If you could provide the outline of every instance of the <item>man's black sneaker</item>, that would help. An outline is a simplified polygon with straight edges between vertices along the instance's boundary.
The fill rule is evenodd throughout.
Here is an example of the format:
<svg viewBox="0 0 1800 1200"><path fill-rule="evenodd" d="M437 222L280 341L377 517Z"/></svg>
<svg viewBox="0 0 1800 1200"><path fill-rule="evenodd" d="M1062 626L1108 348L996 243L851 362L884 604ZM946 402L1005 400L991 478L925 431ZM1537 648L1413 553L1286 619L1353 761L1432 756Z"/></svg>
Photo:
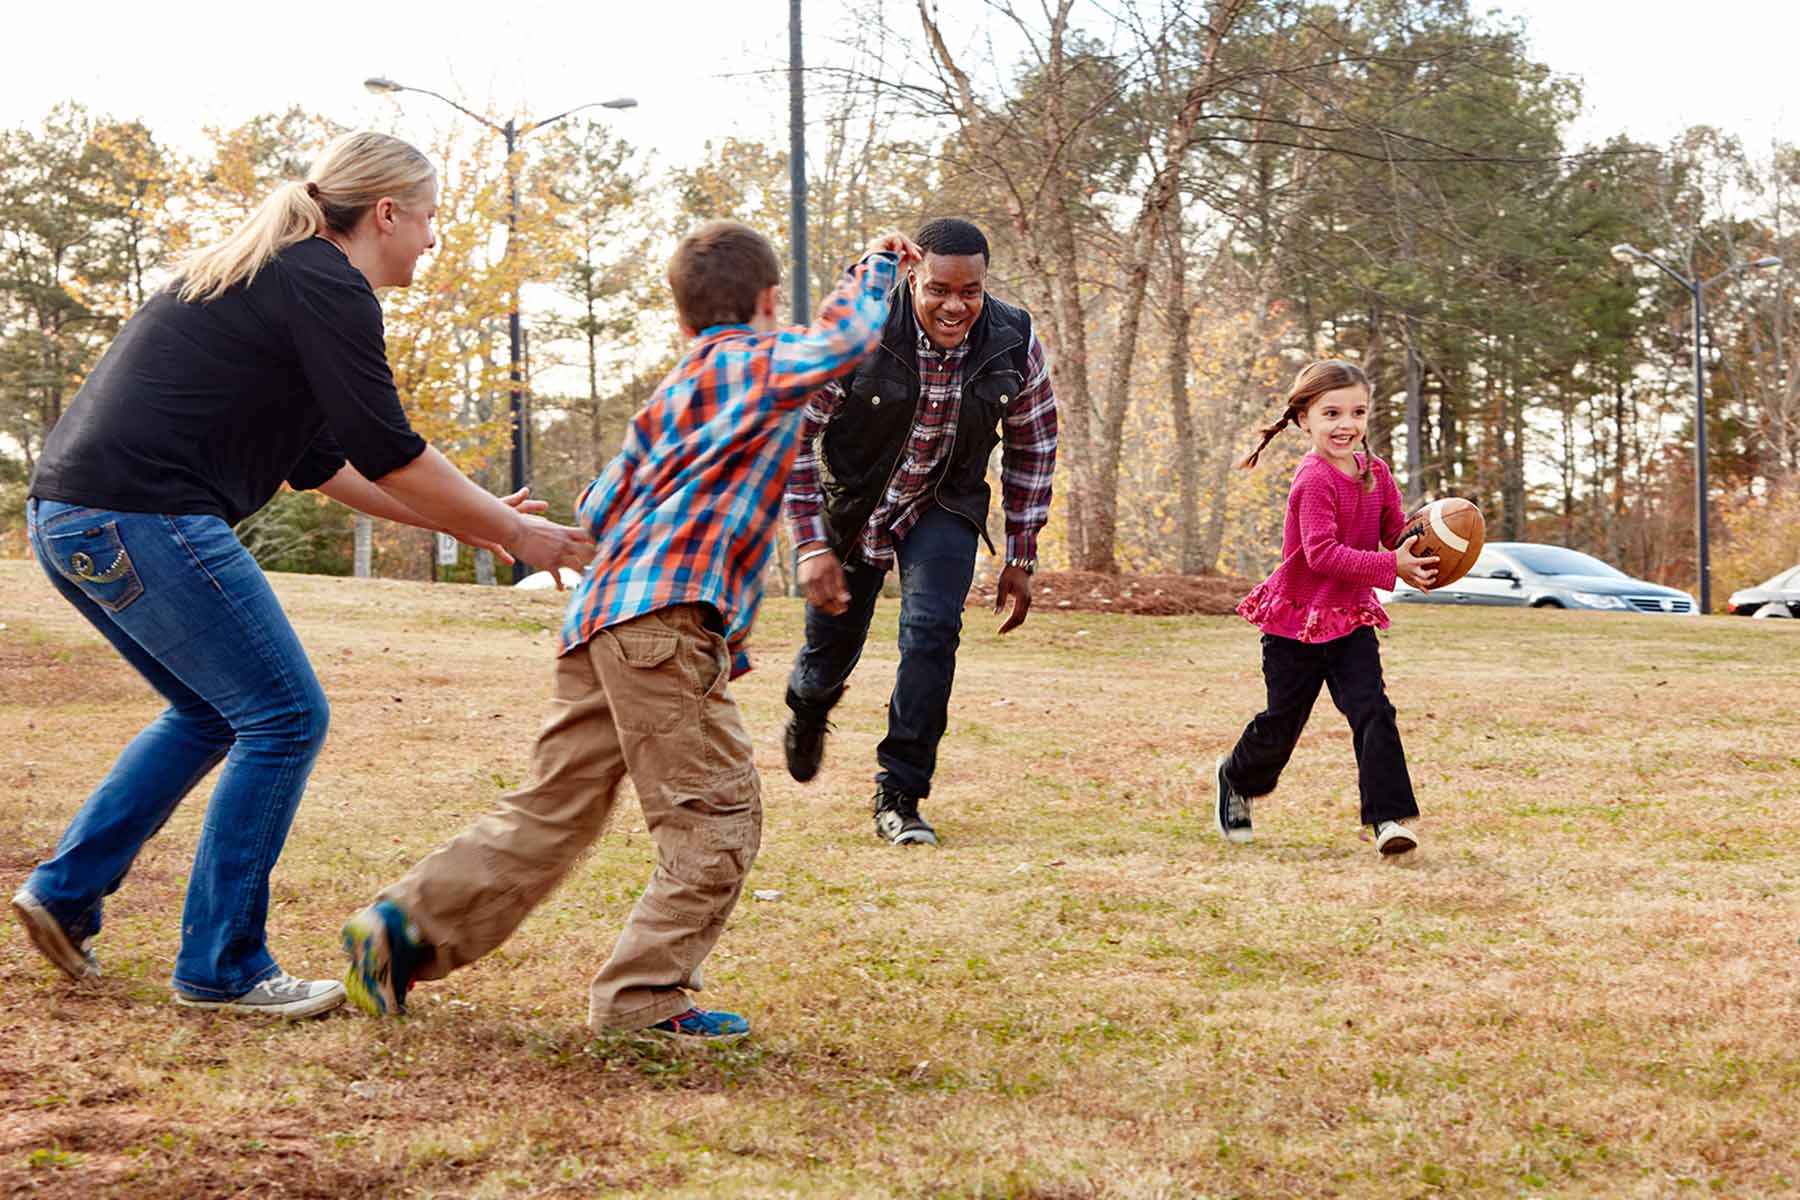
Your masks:
<svg viewBox="0 0 1800 1200"><path fill-rule="evenodd" d="M925 844L937 847L938 839L932 826L918 813L918 800L886 786L878 786L874 796L874 823L877 836L895 845Z"/></svg>
<svg viewBox="0 0 1800 1200"><path fill-rule="evenodd" d="M1225 773L1226 759L1220 758L1216 765L1217 795L1216 819L1219 831L1228 840L1234 843L1250 843L1253 839L1250 799L1239 795L1228 781Z"/></svg>
<svg viewBox="0 0 1800 1200"><path fill-rule="evenodd" d="M821 765L826 737L830 727L828 722L823 719L812 721L792 712L785 727L783 741L787 771L796 782L807 782L815 777Z"/></svg>

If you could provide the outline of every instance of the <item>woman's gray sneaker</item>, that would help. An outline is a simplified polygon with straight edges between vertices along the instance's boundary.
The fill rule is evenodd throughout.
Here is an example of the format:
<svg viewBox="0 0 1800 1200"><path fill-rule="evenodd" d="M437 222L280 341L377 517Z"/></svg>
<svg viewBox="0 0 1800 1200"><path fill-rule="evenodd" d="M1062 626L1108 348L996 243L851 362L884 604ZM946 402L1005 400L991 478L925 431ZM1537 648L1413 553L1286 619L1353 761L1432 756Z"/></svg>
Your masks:
<svg viewBox="0 0 1800 1200"><path fill-rule="evenodd" d="M295 1019L317 1015L330 1011L344 1002L346 995L343 985L336 980L299 980L283 972L258 984L243 995L231 1000L212 1000L175 993L175 1002L182 1006L272 1017Z"/></svg>
<svg viewBox="0 0 1800 1200"><path fill-rule="evenodd" d="M39 953L73 980L79 981L99 977L100 970L97 960L90 948L92 938L85 939L77 946L57 921L27 890L20 889L11 900L12 911Z"/></svg>

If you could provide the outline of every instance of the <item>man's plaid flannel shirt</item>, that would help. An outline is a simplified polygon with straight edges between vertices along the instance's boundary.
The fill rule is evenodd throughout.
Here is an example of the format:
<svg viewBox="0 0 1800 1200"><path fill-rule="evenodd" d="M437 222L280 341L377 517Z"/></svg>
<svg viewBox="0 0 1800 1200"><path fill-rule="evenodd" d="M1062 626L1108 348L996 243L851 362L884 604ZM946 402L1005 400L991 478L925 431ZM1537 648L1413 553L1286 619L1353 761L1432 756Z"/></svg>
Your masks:
<svg viewBox="0 0 1800 1200"><path fill-rule="evenodd" d="M854 551L858 558L884 570L894 566L894 545L903 540L932 501L932 481L940 474L957 428L967 341L948 351L938 348L915 323L921 401L904 450L882 499L861 532ZM1001 494L1006 528L1006 558L1036 560L1038 534L1047 520L1051 500L1058 432L1056 402L1043 348L1033 331L1029 339L1025 385L1008 404L1002 422ZM816 448L820 436L845 401L844 384L835 382L819 390L805 405L799 452L786 489L785 517L796 546L826 539Z"/></svg>

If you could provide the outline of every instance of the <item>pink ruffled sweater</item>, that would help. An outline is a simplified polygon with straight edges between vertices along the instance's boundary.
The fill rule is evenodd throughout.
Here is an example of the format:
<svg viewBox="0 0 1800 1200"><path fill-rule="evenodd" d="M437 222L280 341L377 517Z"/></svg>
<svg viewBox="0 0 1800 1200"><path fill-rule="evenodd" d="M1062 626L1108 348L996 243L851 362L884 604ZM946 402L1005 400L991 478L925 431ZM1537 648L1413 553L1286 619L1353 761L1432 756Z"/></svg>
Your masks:
<svg viewBox="0 0 1800 1200"><path fill-rule="evenodd" d="M1241 602L1236 611L1265 633L1310 643L1329 642L1365 625L1386 628L1390 620L1372 592L1376 586L1391 590L1397 581L1393 552L1380 549L1402 531L1405 518L1401 497L1385 462L1372 458L1373 490L1365 492L1359 476L1345 475L1317 453L1308 451L1297 468L1286 511L1282 564ZM1357 455L1359 472L1363 456Z"/></svg>

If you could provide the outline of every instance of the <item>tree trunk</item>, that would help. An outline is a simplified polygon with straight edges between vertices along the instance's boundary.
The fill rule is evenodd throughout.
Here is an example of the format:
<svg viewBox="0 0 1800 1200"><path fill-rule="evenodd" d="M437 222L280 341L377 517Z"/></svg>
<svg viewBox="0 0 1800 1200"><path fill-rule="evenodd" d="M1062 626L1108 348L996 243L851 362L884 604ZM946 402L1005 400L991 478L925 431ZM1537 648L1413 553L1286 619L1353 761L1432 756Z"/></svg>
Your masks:
<svg viewBox="0 0 1800 1200"><path fill-rule="evenodd" d="M1095 570L1089 546L1090 501L1095 489L1092 459L1092 405L1085 315L1080 294L1079 264L1074 235L1065 216L1056 213L1049 218L1052 226L1050 247L1053 326L1056 349L1056 384L1059 426L1059 450L1069 463L1068 530L1072 568L1079 570Z"/></svg>
<svg viewBox="0 0 1800 1200"><path fill-rule="evenodd" d="M1206 47L1177 108L1166 119L1160 142L1163 156L1132 225L1122 273L1127 281L1123 314L1108 347L1105 398L1097 397L1090 374L1081 273L1083 262L1073 227L1087 181L1065 154L1087 118L1073 119L1067 108L1066 76L1075 57L1066 44L1073 0L1045 3L1048 32L1041 45L1044 106L1033 140L1051 148L1042 166L1022 183L1007 159L1018 148L1017 132L988 133L969 76L955 62L927 0L918 0L919 15L933 58L944 74L945 98L978 157L993 168L1011 189L1014 224L1036 266L1049 268L1063 451L1069 474L1067 514L1072 566L1109 573L1117 569L1115 554L1120 437L1130 396L1130 376L1151 260L1206 102L1222 85L1216 65L1218 50L1247 6L1247 0L1218 0L1210 7Z"/></svg>
<svg viewBox="0 0 1800 1200"><path fill-rule="evenodd" d="M1392 462L1392 422L1389 410L1390 383L1387 377L1387 344L1385 336L1386 315L1377 306L1368 313L1368 335L1365 353L1365 371L1371 383L1371 403L1366 438L1371 451L1385 461Z"/></svg>
<svg viewBox="0 0 1800 1200"><path fill-rule="evenodd" d="M1183 134L1149 188L1138 218L1125 271L1124 300L1109 354L1110 368L1099 418L1100 436L1090 448L1098 459L1091 477L1095 487L1088 497L1088 528L1082 569L1117 573L1116 548L1118 482L1123 446L1123 429L1130 406L1133 370L1151 274L1151 261L1163 234L1163 226L1175 204L1180 163L1186 152L1186 133L1177 122L1177 134Z"/></svg>
<svg viewBox="0 0 1800 1200"><path fill-rule="evenodd" d="M1518 372L1516 346L1512 339L1508 339L1507 348L1506 385L1500 393L1501 411L1501 426L1503 430L1502 480L1503 532L1506 540L1521 540L1525 535L1525 489L1523 465L1525 432L1524 409Z"/></svg>
<svg viewBox="0 0 1800 1200"><path fill-rule="evenodd" d="M482 586L494 586L496 582L496 573L495 560L491 551L484 549L477 549L474 556L474 568L475 582Z"/></svg>
<svg viewBox="0 0 1800 1200"><path fill-rule="evenodd" d="M1412 317L1406 317L1402 319L1405 354L1405 410L1407 445L1407 463L1405 501L1409 511L1418 504L1423 494L1423 474L1424 458L1423 435L1424 417L1422 365L1416 342L1416 330Z"/></svg>
<svg viewBox="0 0 1800 1200"><path fill-rule="evenodd" d="M597 339L593 277L591 270L586 277L585 294L587 319L585 328L590 411L592 416L591 433L591 449L593 473L596 477L603 472L608 458L606 453L601 400L598 390Z"/></svg>
<svg viewBox="0 0 1800 1200"><path fill-rule="evenodd" d="M1163 158L1145 191L1133 228L1125 274L1124 299L1118 326L1110 348L1106 393L1100 413L1100 438L1090 449L1100 459L1091 475L1094 487L1087 497L1087 533L1083 550L1086 569L1115 574L1118 489L1123 430L1130 404L1132 378L1150 276L1150 266L1171 213L1177 212L1181 176L1206 102L1219 86L1216 69L1218 52L1244 6L1243 0L1221 0L1210 7L1206 48L1191 83L1184 89L1181 104L1169 120L1162 138Z"/></svg>
<svg viewBox="0 0 1800 1200"><path fill-rule="evenodd" d="M370 578L372 574L372 520L367 514L357 513L353 522L353 573L356 578Z"/></svg>
<svg viewBox="0 0 1800 1200"><path fill-rule="evenodd" d="M1435 374L1439 382L1438 405L1439 421L1438 466L1428 477L1427 481L1438 493L1446 495L1461 495L1463 472L1461 468L1465 455L1462 424L1458 406L1461 393L1443 373L1439 372Z"/></svg>
<svg viewBox="0 0 1800 1200"><path fill-rule="evenodd" d="M1199 573L1211 571L1216 567L1221 551L1228 504L1230 479L1234 461L1230 446L1221 445L1215 452L1211 465L1207 520L1198 555L1201 566Z"/></svg>
<svg viewBox="0 0 1800 1200"><path fill-rule="evenodd" d="M779 585L780 594L791 597L799 595L796 573L791 568L793 549L786 522L778 519L775 523L774 544L770 559L770 565Z"/></svg>
<svg viewBox="0 0 1800 1200"><path fill-rule="evenodd" d="M1573 400L1565 395L1560 406L1561 416L1562 460L1560 474L1562 497L1563 538L1566 545L1575 545L1575 532L1577 467L1577 432Z"/></svg>
<svg viewBox="0 0 1800 1200"><path fill-rule="evenodd" d="M1178 505L1177 526L1179 571L1185 575L1203 574L1210 562L1202 560L1199 518L1199 477L1201 466L1189 396L1189 367L1192 315L1187 293L1186 252L1182 237L1180 214L1171 221L1167 242L1169 253L1169 293L1166 309L1169 397L1175 433L1176 470L1178 481Z"/></svg>

